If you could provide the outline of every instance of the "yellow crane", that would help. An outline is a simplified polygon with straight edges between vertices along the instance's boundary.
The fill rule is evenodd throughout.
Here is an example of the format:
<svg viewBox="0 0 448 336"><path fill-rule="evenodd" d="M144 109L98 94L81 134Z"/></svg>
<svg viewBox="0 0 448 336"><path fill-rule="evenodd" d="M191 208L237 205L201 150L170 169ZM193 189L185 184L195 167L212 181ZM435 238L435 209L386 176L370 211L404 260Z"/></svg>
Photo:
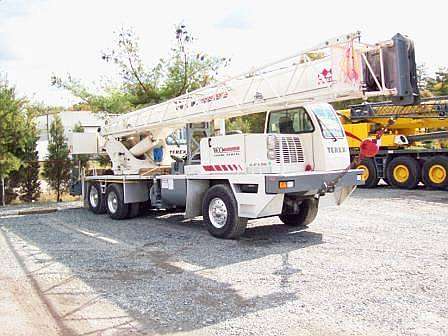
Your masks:
<svg viewBox="0 0 448 336"><path fill-rule="evenodd" d="M353 106L349 109L339 111L340 119L348 136L348 140L351 154L353 158L358 154L361 141L368 138L374 138L379 130L385 130L378 143L380 150L376 158L366 158L357 167L364 170L363 179L367 188L376 187L381 178L394 187L408 189L415 189L421 181L427 187L433 189L448 189L448 148L441 148L439 140L448 138L448 97L438 97L420 100L419 104L402 106L390 102L376 103L366 103ZM430 147L423 144L431 140Z"/></svg>

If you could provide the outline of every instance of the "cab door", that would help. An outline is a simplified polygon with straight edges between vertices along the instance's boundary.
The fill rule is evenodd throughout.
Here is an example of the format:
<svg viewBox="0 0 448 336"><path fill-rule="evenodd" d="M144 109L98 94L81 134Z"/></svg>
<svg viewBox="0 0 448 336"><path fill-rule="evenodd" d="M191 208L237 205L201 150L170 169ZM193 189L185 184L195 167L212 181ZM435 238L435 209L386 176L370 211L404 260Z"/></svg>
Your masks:
<svg viewBox="0 0 448 336"><path fill-rule="evenodd" d="M290 109L270 112L267 119L266 132L277 135L278 146L276 147L277 154L276 158L277 164L282 166L282 172L299 172L314 167L314 140L313 133L317 130L312 121L312 119L307 111L303 106Z"/></svg>
<svg viewBox="0 0 448 336"><path fill-rule="evenodd" d="M314 170L319 171L326 171L346 169L350 163L350 156L348 144L343 127L336 113L331 105L325 103L323 104L311 104L306 106L306 108L312 118L314 123L316 126L316 130L313 134L314 153L313 154L315 166L314 165Z"/></svg>

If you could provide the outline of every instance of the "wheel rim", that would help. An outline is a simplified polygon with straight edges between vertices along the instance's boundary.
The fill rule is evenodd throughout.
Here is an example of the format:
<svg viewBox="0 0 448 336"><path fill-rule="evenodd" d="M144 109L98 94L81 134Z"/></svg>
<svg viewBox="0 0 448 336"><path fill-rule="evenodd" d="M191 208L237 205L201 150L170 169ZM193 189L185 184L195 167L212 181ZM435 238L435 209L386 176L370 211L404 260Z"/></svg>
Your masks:
<svg viewBox="0 0 448 336"><path fill-rule="evenodd" d="M363 165L360 165L356 168L358 169L362 169L363 171L362 175L361 176L362 180L365 181L369 178L369 171L367 167L368 166Z"/></svg>
<svg viewBox="0 0 448 336"><path fill-rule="evenodd" d="M219 229L225 226L227 219L228 213L227 208L223 200L219 198L213 198L209 204L209 217L211 224L215 227Z"/></svg>
<svg viewBox="0 0 448 336"><path fill-rule="evenodd" d="M443 183L446 179L447 175L447 172L445 168L441 165L436 164L436 165L431 166L430 170L429 171L429 178L432 183L439 184Z"/></svg>
<svg viewBox="0 0 448 336"><path fill-rule="evenodd" d="M89 201L92 207L96 208L98 206L99 200L99 195L98 191L96 187L91 187L89 197Z"/></svg>
<svg viewBox="0 0 448 336"><path fill-rule="evenodd" d="M401 165L397 165L393 170L393 176L396 181L400 183L404 183L408 180L410 175L408 167L400 164Z"/></svg>
<svg viewBox="0 0 448 336"><path fill-rule="evenodd" d="M110 193L109 191L107 198L108 210L112 213L116 213L116 212L118 208L118 198L117 194L113 191L111 191Z"/></svg>

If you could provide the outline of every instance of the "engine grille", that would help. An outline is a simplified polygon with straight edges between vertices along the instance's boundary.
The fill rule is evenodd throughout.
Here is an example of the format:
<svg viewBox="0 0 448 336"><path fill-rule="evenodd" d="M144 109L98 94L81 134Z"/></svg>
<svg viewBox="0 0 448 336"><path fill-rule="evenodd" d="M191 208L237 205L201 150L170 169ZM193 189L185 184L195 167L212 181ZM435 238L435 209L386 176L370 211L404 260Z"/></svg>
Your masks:
<svg viewBox="0 0 448 336"><path fill-rule="evenodd" d="M303 163L304 161L303 150L301 142L298 136L277 136L275 144L275 153L276 163L286 163L284 164L293 163Z"/></svg>

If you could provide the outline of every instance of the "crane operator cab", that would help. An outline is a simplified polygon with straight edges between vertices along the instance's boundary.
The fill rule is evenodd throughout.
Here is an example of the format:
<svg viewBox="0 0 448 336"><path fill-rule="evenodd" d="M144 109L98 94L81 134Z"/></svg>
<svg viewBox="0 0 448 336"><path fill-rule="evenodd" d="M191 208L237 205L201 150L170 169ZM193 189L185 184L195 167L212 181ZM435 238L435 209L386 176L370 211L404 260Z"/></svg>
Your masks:
<svg viewBox="0 0 448 336"><path fill-rule="evenodd" d="M265 134L237 134L205 138L201 140L201 165L211 172L215 172L219 165L224 164L237 167L238 171L250 174L268 173L287 173L329 171L345 169L350 163L348 145L343 128L332 106L326 103L317 103L269 112L266 119ZM224 166L222 172L233 172L231 168Z"/></svg>
<svg viewBox="0 0 448 336"><path fill-rule="evenodd" d="M310 104L302 107L298 107L286 110L275 111L268 114L266 129L268 134L290 135L296 141L282 141L286 146L297 143L301 143L301 150L297 148L297 155L303 154L303 157L296 157L299 162L302 158L305 164L304 170L309 171L330 170L345 169L350 162L350 159L347 142L343 128L333 108L328 104ZM293 151L293 157L286 157L286 161L295 159Z"/></svg>

